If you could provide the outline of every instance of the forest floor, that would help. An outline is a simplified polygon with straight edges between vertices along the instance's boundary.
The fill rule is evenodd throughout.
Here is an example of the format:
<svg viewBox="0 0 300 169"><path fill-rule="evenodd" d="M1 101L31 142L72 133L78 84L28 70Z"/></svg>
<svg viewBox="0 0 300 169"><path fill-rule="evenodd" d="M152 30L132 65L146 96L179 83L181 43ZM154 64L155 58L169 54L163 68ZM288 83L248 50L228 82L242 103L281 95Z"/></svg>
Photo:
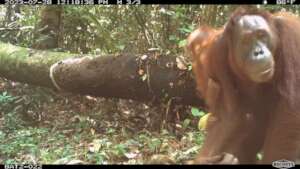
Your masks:
<svg viewBox="0 0 300 169"><path fill-rule="evenodd" d="M51 90L39 87L8 81L0 78L0 164L22 164L26 163L37 164L124 164L175 163L179 164L193 157L198 151L203 141L203 133L197 129L197 124L199 117L192 116L191 107L181 107L174 110L176 118L171 124L173 127L166 127L164 119L167 108L163 104L141 103L130 100L110 99L96 98L89 96L81 96L68 93L57 93ZM181 118L181 114L188 114Z"/></svg>

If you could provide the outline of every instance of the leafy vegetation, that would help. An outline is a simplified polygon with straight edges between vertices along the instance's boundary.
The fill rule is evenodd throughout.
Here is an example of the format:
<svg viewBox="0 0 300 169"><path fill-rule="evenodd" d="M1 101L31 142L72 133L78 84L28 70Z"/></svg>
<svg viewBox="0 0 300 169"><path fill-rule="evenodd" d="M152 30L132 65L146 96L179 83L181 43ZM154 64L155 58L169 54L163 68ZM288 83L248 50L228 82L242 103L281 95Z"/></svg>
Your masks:
<svg viewBox="0 0 300 169"><path fill-rule="evenodd" d="M1 163L32 163L55 164L68 164L75 160L85 163L106 164L115 163L130 164L145 163L154 154L170 154L172 158L179 162L192 156L198 150L203 138L202 134L198 132L192 131L187 132L179 139L174 135L165 130L160 133L151 133L146 130L135 133L130 132L123 128L119 129L112 127L105 128L103 132L96 131L91 123L90 117L78 114L77 118L69 119L65 117L62 122L55 125L50 123L44 123L39 126L20 126L20 124L25 123L16 113L9 112L4 116L2 129L0 133L0 155ZM19 122L10 122L13 119ZM53 106L58 103L53 103ZM61 116L56 118L62 118Z"/></svg>
<svg viewBox="0 0 300 169"><path fill-rule="evenodd" d="M99 164L141 164L148 163L154 155L161 154L175 162L180 163L194 156L201 146L205 135L197 129L198 119L206 113L195 107L174 106L171 117L175 117L169 126L164 124L170 105L166 103L140 103L115 99L107 100L100 98L93 98L89 96L78 96L64 93L60 94L41 88L0 79L0 163L10 164L15 163L70 164L86 163ZM178 55L182 54L188 34L199 25L221 26L225 23L228 16L236 6L212 5L156 5L124 6L73 6L63 6L62 15L57 44L58 48L52 50L79 53L101 54L114 53L141 53L154 52ZM32 47L37 41L36 32L43 31L36 27L41 21L41 11L48 7L40 6L0 6L0 40L26 47ZM260 6L272 11L289 10L297 14L299 13L299 6ZM147 80L146 73L141 79Z"/></svg>

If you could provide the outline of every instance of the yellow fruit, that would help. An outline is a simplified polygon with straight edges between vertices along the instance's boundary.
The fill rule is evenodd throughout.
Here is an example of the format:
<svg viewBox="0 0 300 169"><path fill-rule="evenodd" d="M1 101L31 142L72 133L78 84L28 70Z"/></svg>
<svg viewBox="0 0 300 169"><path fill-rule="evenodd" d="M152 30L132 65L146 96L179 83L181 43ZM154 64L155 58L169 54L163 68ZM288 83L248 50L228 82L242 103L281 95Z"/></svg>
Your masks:
<svg viewBox="0 0 300 169"><path fill-rule="evenodd" d="M207 122L209 117L211 114L212 113L208 113L206 114L199 119L198 125L198 129L202 131L204 131L205 130L207 126Z"/></svg>

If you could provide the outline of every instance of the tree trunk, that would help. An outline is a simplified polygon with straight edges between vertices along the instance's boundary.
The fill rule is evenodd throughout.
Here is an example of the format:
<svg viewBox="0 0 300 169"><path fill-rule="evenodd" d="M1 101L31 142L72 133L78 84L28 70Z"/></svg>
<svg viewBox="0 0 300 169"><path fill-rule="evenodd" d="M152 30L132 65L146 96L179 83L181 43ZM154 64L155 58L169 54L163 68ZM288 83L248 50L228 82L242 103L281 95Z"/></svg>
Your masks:
<svg viewBox="0 0 300 169"><path fill-rule="evenodd" d="M116 56L112 55L108 56L83 57L78 55L59 52L51 52L35 50L26 48L18 47L0 42L0 76L12 80L50 88L59 88L63 90L75 93L85 94L109 98L120 98L137 100L142 101L149 101L155 99L162 100L175 99L179 104L194 105L204 107L203 101L196 96L195 83L192 77L192 72L188 70L183 70L177 67L176 57L172 56L166 56L140 55L136 56L132 55L120 55ZM52 70L52 81L49 75L51 65L57 62Z"/></svg>
<svg viewBox="0 0 300 169"><path fill-rule="evenodd" d="M55 6L46 6L46 7L42 9L40 17L41 17L41 20L36 27L35 39L35 43L33 44L32 48L45 50L46 49L50 49L59 48L59 42L61 29L61 23L63 10L62 6L57 6L53 5Z"/></svg>

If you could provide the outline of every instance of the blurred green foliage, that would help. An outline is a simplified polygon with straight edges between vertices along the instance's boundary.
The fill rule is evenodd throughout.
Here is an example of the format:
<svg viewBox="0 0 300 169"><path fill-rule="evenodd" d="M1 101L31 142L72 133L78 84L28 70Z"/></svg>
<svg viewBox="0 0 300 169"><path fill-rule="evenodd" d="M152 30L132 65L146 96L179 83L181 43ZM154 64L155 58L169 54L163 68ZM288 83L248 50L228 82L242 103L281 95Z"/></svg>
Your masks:
<svg viewBox="0 0 300 169"><path fill-rule="evenodd" d="M183 51L182 49L185 45L185 40L189 33L199 25L223 26L230 14L237 6L229 5L143 5L135 6L123 5L119 6L115 5L95 6L75 6L70 5L63 6L63 10L61 26L61 36L60 48L67 51L79 53L82 45L86 46L88 53L95 54L120 53L122 52L137 53L145 53L151 48L157 48L160 52L176 54ZM24 46L30 47L34 42L34 28L40 20L40 12L46 7L42 6L18 6L18 12L15 8L9 9L5 6L0 6L0 28L0 40ZM259 7L272 11L286 10L298 14L299 6L289 6L270 5ZM9 14L9 17L15 19L7 19Z"/></svg>

